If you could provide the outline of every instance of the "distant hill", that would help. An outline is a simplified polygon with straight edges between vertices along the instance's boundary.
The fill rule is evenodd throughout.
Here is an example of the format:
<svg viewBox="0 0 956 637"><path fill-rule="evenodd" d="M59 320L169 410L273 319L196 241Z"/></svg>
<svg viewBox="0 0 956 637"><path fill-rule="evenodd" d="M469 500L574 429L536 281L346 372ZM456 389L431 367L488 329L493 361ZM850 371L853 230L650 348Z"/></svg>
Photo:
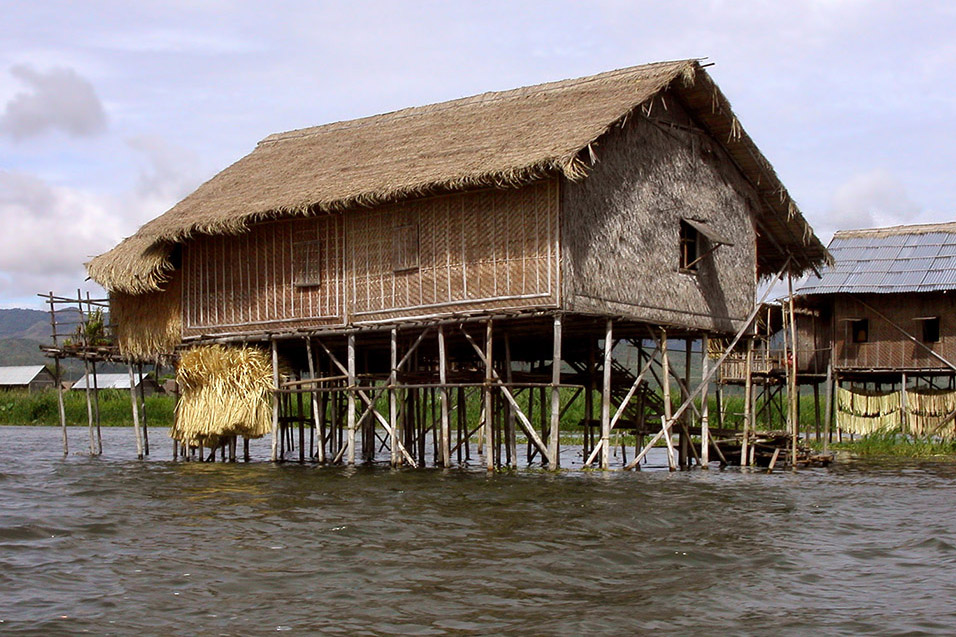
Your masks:
<svg viewBox="0 0 956 637"><path fill-rule="evenodd" d="M53 365L53 360L45 356L39 349L40 344L51 344L51 334L50 315L47 311L15 308L13 309L0 309L0 366L33 365ZM83 372L83 365L81 361L68 359L63 362L66 377L72 379L79 378ZM63 325L77 322L79 311L74 309L58 311L58 323L63 331L73 331Z"/></svg>
<svg viewBox="0 0 956 637"><path fill-rule="evenodd" d="M0 339L27 339L46 343L51 337L50 314L40 310L22 309L16 308L14 309L0 309Z"/></svg>

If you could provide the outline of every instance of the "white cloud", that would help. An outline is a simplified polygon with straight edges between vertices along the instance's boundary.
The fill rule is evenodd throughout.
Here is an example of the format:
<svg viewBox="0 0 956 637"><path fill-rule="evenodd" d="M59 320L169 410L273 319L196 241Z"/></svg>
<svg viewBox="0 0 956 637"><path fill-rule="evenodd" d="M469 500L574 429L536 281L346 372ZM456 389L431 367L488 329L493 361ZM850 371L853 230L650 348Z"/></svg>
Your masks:
<svg viewBox="0 0 956 637"><path fill-rule="evenodd" d="M5 231L0 234L0 297L21 297L50 289L74 289L85 277L82 264L91 256L106 249L120 239L115 226L116 211L108 199L74 189L54 186L29 175L0 171L0 223Z"/></svg>
<svg viewBox="0 0 956 637"><path fill-rule="evenodd" d="M878 169L855 175L836 189L833 195L829 217L825 221L828 230L864 228L913 223L921 211L921 206L910 198L905 186L899 178L884 169Z"/></svg>
<svg viewBox="0 0 956 637"><path fill-rule="evenodd" d="M90 136L106 131L106 114L92 84L69 68L54 68L44 73L29 65L20 64L10 68L10 73L27 86L28 90L16 94L7 102L0 120L0 133L18 140L39 135L52 130L59 130L74 136Z"/></svg>

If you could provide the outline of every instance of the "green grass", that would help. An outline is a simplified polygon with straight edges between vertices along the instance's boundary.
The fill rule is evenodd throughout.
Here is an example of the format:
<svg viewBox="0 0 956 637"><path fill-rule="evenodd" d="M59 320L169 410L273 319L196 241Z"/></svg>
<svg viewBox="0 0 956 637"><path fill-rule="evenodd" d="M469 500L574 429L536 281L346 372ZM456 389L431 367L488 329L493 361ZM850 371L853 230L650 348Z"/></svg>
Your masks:
<svg viewBox="0 0 956 637"><path fill-rule="evenodd" d="M57 394L54 390L31 393L20 391L0 392L0 425L59 425ZM101 390L99 401L101 422L102 426L132 426L132 411L129 391ZM155 395L146 398L147 425L167 427L171 425L174 405L173 396ZM68 425L87 425L88 419L85 392L77 391L64 392L64 406Z"/></svg>
<svg viewBox="0 0 956 637"><path fill-rule="evenodd" d="M865 457L874 457L887 456L911 458L924 458L956 455L956 441L934 440L917 438L897 432L887 432L873 434L853 440L832 443L828 446L832 450L845 451L854 456Z"/></svg>

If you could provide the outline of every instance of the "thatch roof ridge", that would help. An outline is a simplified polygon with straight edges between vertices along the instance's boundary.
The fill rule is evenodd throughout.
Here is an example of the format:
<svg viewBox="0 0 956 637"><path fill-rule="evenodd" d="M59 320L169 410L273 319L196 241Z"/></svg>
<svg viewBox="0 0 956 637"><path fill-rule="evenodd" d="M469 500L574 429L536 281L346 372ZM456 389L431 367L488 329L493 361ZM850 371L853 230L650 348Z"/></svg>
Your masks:
<svg viewBox="0 0 956 637"><path fill-rule="evenodd" d="M657 67L662 69L661 76L666 76L669 82L674 76L675 67L689 79L693 79L694 71L693 64L700 59L683 59L639 65L612 70L581 78L569 78L528 86L496 91L489 91L474 95L444 101L409 107L374 115L271 134L259 142L258 145L277 142L288 139L299 138L320 133L352 129L379 123L386 120L391 121L423 114L430 114L471 105L478 105L515 99L545 93L578 88L584 85L605 82L617 77L635 74L639 72L646 77L648 70Z"/></svg>
<svg viewBox="0 0 956 637"><path fill-rule="evenodd" d="M861 238L882 238L903 235L917 235L941 232L948 233L956 233L956 222L940 222L933 223L901 225L870 228L839 230L834 233L833 239Z"/></svg>

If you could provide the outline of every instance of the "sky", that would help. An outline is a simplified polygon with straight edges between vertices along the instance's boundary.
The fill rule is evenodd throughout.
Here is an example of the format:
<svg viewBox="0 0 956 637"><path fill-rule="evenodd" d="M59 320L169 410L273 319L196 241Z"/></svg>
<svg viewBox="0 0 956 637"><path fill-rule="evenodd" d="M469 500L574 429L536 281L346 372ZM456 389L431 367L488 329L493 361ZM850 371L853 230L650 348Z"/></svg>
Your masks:
<svg viewBox="0 0 956 637"><path fill-rule="evenodd" d="M661 60L703 58L749 134L772 164L822 241L828 242L834 230L953 220L956 198L956 81L956 2L853 0L722 1L446 1L250 2L225 0L97 1L0 0L0 303L0 307L43 307L37 292L75 293L77 288L103 294L86 276L83 264L170 207L204 181L244 155L269 134L485 92L586 75Z"/></svg>

